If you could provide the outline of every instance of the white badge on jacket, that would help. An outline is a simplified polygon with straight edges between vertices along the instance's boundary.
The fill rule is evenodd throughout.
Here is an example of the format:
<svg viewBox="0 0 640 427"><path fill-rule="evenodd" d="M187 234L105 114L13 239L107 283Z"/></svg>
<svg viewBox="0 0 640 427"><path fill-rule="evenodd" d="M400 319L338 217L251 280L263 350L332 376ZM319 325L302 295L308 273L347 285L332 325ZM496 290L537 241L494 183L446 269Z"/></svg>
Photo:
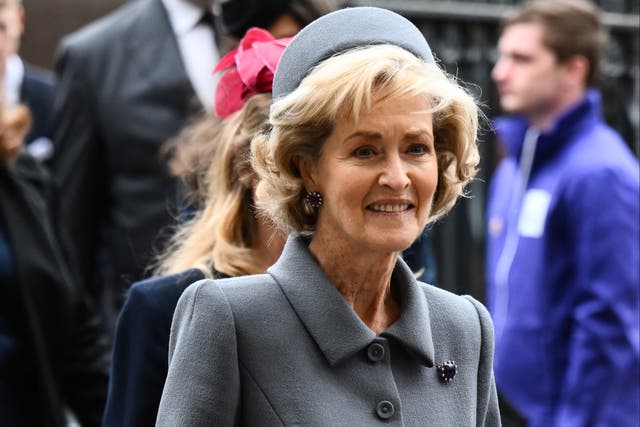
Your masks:
<svg viewBox="0 0 640 427"><path fill-rule="evenodd" d="M537 238L543 236L546 219L551 197L550 193L544 190L538 189L529 189L524 196L518 223L518 233L523 237Z"/></svg>

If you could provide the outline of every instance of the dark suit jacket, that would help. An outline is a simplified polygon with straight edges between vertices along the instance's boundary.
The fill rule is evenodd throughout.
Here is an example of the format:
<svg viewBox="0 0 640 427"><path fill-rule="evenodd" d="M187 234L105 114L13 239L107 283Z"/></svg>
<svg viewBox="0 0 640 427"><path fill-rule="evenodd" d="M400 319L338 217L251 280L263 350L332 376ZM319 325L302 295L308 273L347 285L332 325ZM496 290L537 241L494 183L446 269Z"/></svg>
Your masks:
<svg viewBox="0 0 640 427"><path fill-rule="evenodd" d="M25 388L32 394L33 400L27 405L41 421L38 425L66 427L62 403L69 405L84 426L99 426L106 397L109 363L109 346L97 316L88 303L84 293L72 276L61 254L46 201L48 192L46 171L30 156L23 152L14 163L0 167L0 218L3 222L16 265L19 300L13 301L22 317L16 323L23 324L26 337L19 337L19 341L27 343L24 357L33 370L35 383L26 384Z"/></svg>
<svg viewBox="0 0 640 427"><path fill-rule="evenodd" d="M130 288L128 296L118 318L113 349L113 359L106 410L104 416L104 427L135 427L154 426L161 395L168 369L168 346L171 322L176 305L179 298L188 285L205 277L200 270L192 269L178 274L153 278L135 284Z"/></svg>
<svg viewBox="0 0 640 427"><path fill-rule="evenodd" d="M55 91L55 79L52 73L38 68L25 63L25 71L23 80L20 90L20 101L28 107L31 113L32 119L32 126L24 140L29 143L39 138L45 138L50 139L50 135L51 115L53 106Z"/></svg>
<svg viewBox="0 0 640 427"><path fill-rule="evenodd" d="M159 243L158 232L171 221L175 203L176 180L169 177L165 162L158 150L167 139L177 134L191 114L202 109L187 76L166 11L160 0L138 0L125 6L62 40L56 55L56 71L59 77L59 88L54 110L54 136L55 152L51 167L60 192L57 212L67 248L85 283L105 282L115 299L111 307L112 312L121 306L127 286L140 279L152 253L152 247Z"/></svg>
<svg viewBox="0 0 640 427"><path fill-rule="evenodd" d="M417 281L404 262L398 259L392 278L392 291L396 293L401 307L401 318L379 335L370 330L357 316L318 265L301 238L290 237L279 260L265 274L213 281L198 281L184 292L175 311L170 340L170 366L158 414L157 426L277 426L281 425L332 426L408 425L415 426L498 426L500 422L493 372L493 330L487 310L471 297L461 297ZM436 366L449 360L455 361L459 370L451 382L441 381Z"/></svg>

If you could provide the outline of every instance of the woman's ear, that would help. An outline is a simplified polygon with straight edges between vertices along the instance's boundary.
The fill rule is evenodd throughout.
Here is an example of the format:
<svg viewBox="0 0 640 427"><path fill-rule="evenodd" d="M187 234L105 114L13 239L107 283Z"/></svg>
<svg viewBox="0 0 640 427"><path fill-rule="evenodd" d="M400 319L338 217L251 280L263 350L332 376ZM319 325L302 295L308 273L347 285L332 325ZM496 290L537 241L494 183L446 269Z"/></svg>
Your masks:
<svg viewBox="0 0 640 427"><path fill-rule="evenodd" d="M298 158L296 162L300 175L300 176L303 181L305 189L309 192L314 191L317 186L317 181L314 172L315 170L309 159L305 158Z"/></svg>

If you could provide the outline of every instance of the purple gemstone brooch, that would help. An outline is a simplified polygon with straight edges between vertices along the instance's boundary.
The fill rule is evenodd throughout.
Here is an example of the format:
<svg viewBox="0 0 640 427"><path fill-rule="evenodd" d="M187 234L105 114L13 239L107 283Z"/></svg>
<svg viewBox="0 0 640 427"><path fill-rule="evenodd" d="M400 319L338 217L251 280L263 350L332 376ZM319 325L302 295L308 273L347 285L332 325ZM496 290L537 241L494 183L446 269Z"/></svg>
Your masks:
<svg viewBox="0 0 640 427"><path fill-rule="evenodd" d="M453 380L456 375L458 370L454 360L449 360L437 366L437 370L440 381L447 383Z"/></svg>

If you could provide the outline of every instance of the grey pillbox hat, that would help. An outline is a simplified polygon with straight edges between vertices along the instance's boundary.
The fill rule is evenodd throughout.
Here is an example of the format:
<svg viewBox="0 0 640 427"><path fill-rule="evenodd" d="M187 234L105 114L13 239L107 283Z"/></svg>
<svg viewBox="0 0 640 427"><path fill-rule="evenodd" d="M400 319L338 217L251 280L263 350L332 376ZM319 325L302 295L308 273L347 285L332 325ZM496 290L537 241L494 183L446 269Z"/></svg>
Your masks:
<svg viewBox="0 0 640 427"><path fill-rule="evenodd" d="M274 78L272 94L274 99L279 99L294 91L314 66L334 55L356 47L380 44L389 44L401 47L427 62L435 62L427 41L419 30L407 19L391 11L374 7L355 7L342 9L326 15L314 21L300 31L286 48L278 64Z"/></svg>

